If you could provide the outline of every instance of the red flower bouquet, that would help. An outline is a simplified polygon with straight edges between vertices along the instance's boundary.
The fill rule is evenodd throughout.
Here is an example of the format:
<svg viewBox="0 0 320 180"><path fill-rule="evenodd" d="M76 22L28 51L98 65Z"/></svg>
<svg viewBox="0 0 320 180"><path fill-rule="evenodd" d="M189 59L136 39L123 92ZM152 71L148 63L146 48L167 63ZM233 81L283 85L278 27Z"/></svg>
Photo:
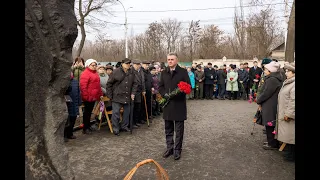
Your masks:
<svg viewBox="0 0 320 180"><path fill-rule="evenodd" d="M235 83L231 81L235 78L230 77L230 82L231 80L230 84L231 82L231 91L233 94L233 83Z"/></svg>
<svg viewBox="0 0 320 180"><path fill-rule="evenodd" d="M191 93L191 85L183 81L180 81L178 85L177 84L178 88L177 88L168 94L166 93L163 98L159 93L156 96L156 98L160 106L163 108L170 102L170 98L171 99L174 97L178 94L182 93L189 94Z"/></svg>
<svg viewBox="0 0 320 180"><path fill-rule="evenodd" d="M254 82L254 83L251 89L252 89L252 93L253 95L255 91L256 93L256 91L260 77L260 75L258 74L256 74L255 77L256 80L258 80L258 82Z"/></svg>

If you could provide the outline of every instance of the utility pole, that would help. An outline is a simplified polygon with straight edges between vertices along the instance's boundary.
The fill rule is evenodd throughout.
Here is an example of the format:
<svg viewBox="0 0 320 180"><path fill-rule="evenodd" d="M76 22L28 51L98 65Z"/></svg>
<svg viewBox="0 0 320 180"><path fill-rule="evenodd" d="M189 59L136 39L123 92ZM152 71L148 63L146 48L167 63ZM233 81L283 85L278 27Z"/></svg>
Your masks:
<svg viewBox="0 0 320 180"><path fill-rule="evenodd" d="M120 0L117 0L122 6L124 10L125 14L125 21L124 25L125 27L125 57L128 58L128 43L127 32L128 28L127 19L127 10L128 10L133 7L130 7L126 10L124 6Z"/></svg>

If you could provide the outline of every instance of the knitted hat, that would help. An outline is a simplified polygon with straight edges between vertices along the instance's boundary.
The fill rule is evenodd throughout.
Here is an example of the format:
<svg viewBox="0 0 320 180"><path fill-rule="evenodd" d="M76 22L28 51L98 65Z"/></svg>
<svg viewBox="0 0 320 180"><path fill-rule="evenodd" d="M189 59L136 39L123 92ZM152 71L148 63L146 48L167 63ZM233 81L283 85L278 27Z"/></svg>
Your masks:
<svg viewBox="0 0 320 180"><path fill-rule="evenodd" d="M293 72L295 72L295 63L294 62L292 63L286 64L284 67L284 68L289 70Z"/></svg>
<svg viewBox="0 0 320 180"><path fill-rule="evenodd" d="M277 62L273 61L269 63L264 66L264 67L270 71L271 72L277 72L280 68L280 64Z"/></svg>
<svg viewBox="0 0 320 180"><path fill-rule="evenodd" d="M92 63L96 63L97 65L97 61L93 59L88 59L85 63L85 67L87 67L91 65Z"/></svg>
<svg viewBox="0 0 320 180"><path fill-rule="evenodd" d="M261 65L268 64L272 61L272 60L268 58L264 58L261 63Z"/></svg>

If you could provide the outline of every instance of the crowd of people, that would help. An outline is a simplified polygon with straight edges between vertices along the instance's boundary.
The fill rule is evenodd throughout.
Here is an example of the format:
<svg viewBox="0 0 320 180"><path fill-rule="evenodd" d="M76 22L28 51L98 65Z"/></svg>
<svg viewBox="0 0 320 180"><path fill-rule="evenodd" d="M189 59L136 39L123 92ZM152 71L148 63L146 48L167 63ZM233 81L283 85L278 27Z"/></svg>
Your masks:
<svg viewBox="0 0 320 180"><path fill-rule="evenodd" d="M166 69L165 63L138 60L125 58L114 67L110 63L105 66L100 65L95 59L89 59L85 61L82 57L77 57L72 64L70 85L65 94L73 99L67 103L69 117L65 129L65 140L77 138L73 135L73 129L76 120L79 115L79 107L83 104L83 126L82 130L83 134L91 134L94 130L90 122L93 109L104 95L110 99L105 105L107 110L112 110L111 118L113 133L118 136L122 132L130 132L130 128L137 128L146 123L147 119L151 122L157 116L162 115L162 109L156 99L156 95L159 91L159 86L161 79L161 72ZM284 157L291 161L295 159L294 147L295 141L294 131L295 123L295 63L286 63L282 69L276 59L263 58L261 64L260 68L257 61L254 62L252 67L248 67L248 63L240 63L239 68L234 64L219 66L209 63L205 66L202 64L193 63L191 67L181 67L187 70L192 88L192 92L185 97L189 100L211 100L215 99L222 100L249 100L249 102L256 102L258 105L257 113L253 118L262 120L260 124L266 127L264 132L267 137L267 142L264 142L263 149L270 150L278 149L280 142L286 143L288 148ZM131 127L129 122L131 103L133 106L133 123ZM122 122L120 123L120 109L123 108Z"/></svg>

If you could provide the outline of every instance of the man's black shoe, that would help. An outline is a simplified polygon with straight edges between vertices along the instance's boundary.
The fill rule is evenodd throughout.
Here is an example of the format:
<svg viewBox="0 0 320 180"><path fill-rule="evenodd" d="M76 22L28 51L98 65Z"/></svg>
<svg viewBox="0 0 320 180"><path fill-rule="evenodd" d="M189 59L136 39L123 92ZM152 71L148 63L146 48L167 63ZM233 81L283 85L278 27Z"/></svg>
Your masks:
<svg viewBox="0 0 320 180"><path fill-rule="evenodd" d="M172 155L173 155L173 149L169 149L171 150L166 150L163 155L163 158L167 158Z"/></svg>

